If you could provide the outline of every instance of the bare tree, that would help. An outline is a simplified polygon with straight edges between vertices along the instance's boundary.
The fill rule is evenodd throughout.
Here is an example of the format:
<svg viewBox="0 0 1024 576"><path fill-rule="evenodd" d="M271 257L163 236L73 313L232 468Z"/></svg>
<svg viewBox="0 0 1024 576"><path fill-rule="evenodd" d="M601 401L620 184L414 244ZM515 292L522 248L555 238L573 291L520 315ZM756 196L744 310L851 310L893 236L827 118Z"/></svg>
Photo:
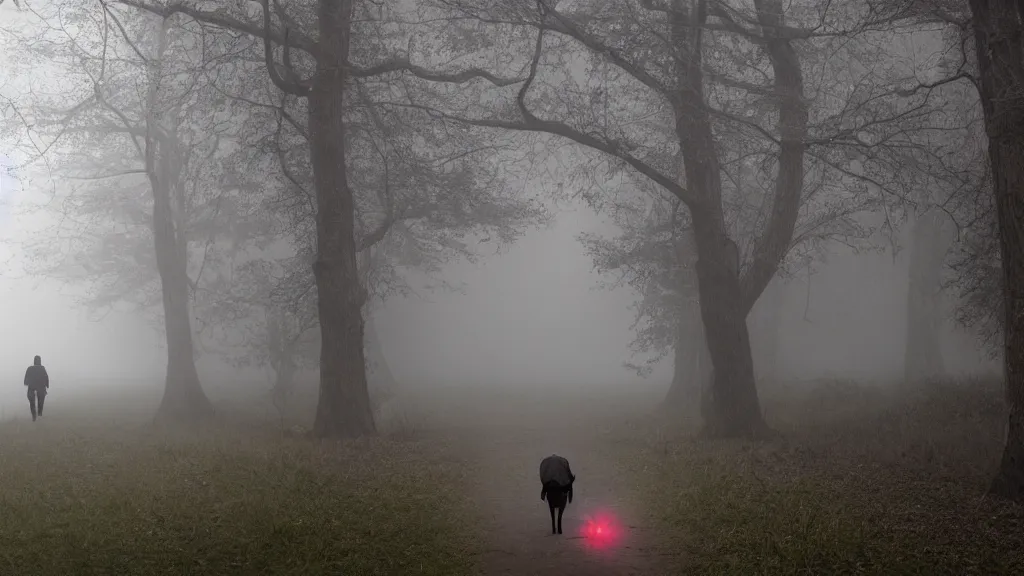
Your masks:
<svg viewBox="0 0 1024 576"><path fill-rule="evenodd" d="M346 115L349 178L354 184L356 232L360 280L369 296L364 304L364 341L371 403L376 406L396 386L373 325L373 310L391 296L412 292L403 271L411 268L443 288L440 265L455 258L475 260L480 245L500 249L517 238L527 226L543 223L547 216L541 205L506 185L508 171L493 155L503 147L464 129L439 132L419 114L378 108L373 101L374 92L388 87L356 80ZM264 167L251 170L274 190L267 193L266 208L281 224L265 231L270 238L293 245L286 255L243 260L235 274L223 282L208 324L247 365L305 366L319 355L319 346L306 341L320 329L308 305L316 303L315 280L308 265L315 250L315 207L311 201L314 188L302 100L281 97L275 86L231 85L219 87L229 98L247 107L247 124L253 127L243 146L255 157L269 155L277 160L269 171ZM242 322L251 325L246 331L258 352L237 347L238 335L215 330L225 322L236 327ZM290 387L294 369L283 375L275 369L278 394ZM273 351L263 349L273 343L288 344ZM292 354L291 360L273 359L282 354ZM285 333L271 338L268 331ZM231 80L248 78L233 74Z"/></svg>
<svg viewBox="0 0 1024 576"><path fill-rule="evenodd" d="M464 83L478 77L498 78L473 69L446 74L431 74L412 64L408 53L381 61L376 57L386 46L377 41L354 43L353 38L376 39L390 36L376 7L359 5L351 0L318 0L306 11L267 0L261 1L261 19L252 19L247 5L213 8L203 3L180 0L161 2L142 0L119 0L123 4L166 17L181 15L203 24L262 39L267 72L276 86L284 93L306 101L307 120L316 209L316 257L313 266L318 295L319 320L322 345L320 359L320 397L313 432L319 436L355 436L375 432L367 387L362 310L369 295L359 277L356 202L346 168L348 160L346 112L349 108L351 80L380 77L408 71L422 72L436 82ZM275 61L276 46L282 47L282 63ZM369 59L373 64L358 64Z"/></svg>
<svg viewBox="0 0 1024 576"><path fill-rule="evenodd" d="M966 10L958 12L925 13L915 18L920 24L911 28L894 48L903 52L916 54L921 66L916 73L928 82L955 74L962 76L965 81L945 84L933 91L933 99L949 110L953 121L944 134L935 134L934 160L928 164L933 176L910 194L915 204L909 214L910 224L908 265L907 326L905 345L904 381L913 386L945 375L941 335L954 303L947 297L949 255L973 220L971 196L983 187L984 174L981 148L979 142L981 116L974 87L968 78L975 73L968 48L970 43L962 24L966 22Z"/></svg>
<svg viewBox="0 0 1024 576"><path fill-rule="evenodd" d="M784 8L780 2L765 0L748 5L714 0L682 1L578 2L562 10L546 0L493 3L471 0L437 0L436 7L464 30L451 38L443 57L464 60L500 53L505 68L527 68L526 79L505 90L491 92L498 102L463 89L442 91L430 98L419 94L401 103L437 117L483 127L559 136L602 154L603 163L586 167L603 179L630 170L681 200L689 212L696 245L701 314L715 371L712 414L706 425L710 434L731 436L755 434L766 428L759 408L746 316L793 245L801 212L813 215L881 203L882 196L901 198L923 178L911 179L908 164L919 167L927 160L926 134L938 128L929 93L937 86L961 78L959 73L926 84L913 77L888 75L878 62L886 60L886 44L876 40L895 34L890 25L910 9L905 3L882 7L870 2L853 5L809 2ZM730 228L728 194L716 135L732 131L755 143L760 167L764 221L742 232ZM816 98L809 97L806 77L815 78ZM684 168L680 178L675 159L681 154ZM752 239L747 250L737 242L745 236ZM529 55L510 63L509 54ZM807 186L818 179L830 186Z"/></svg>
<svg viewBox="0 0 1024 576"><path fill-rule="evenodd" d="M202 261L194 277L189 270L195 227L216 230L225 191L238 191L224 178L221 130L209 91L197 89L205 38L181 33L168 19L115 11L103 4L59 3L42 12L27 4L45 35L25 40L25 54L36 54L67 67L69 91L49 100L30 93L29 102L19 109L38 158L49 164L60 161L61 174L75 181L62 209L64 218L56 227L66 233L70 221L78 227L66 246L55 251L52 236L29 248L38 257L36 271L71 274L72 279L89 281L93 289L88 304L98 309L127 299L144 308L159 303L159 320L166 337L168 360L165 391L157 416L174 420L203 418L212 414L212 406L202 388L196 368L190 301L206 263ZM80 100L69 108L60 106L73 98Z"/></svg>
<svg viewBox="0 0 1024 576"><path fill-rule="evenodd" d="M629 285L637 292L639 300L635 306L633 353L649 355L642 365L628 364L642 375L649 374L654 365L671 351L675 362L672 383L666 398L667 406L675 409L696 407L700 398L707 400L710 388L711 364L700 316L699 295L695 266L697 258L689 212L677 197L666 197L647 187L638 186L617 194L598 194L585 196L593 207L610 218L624 232L614 239L586 233L580 237L599 271L613 274L615 279L609 286ZM751 160L758 157L758 142L738 139L736 134L727 132L716 138L716 152L721 157L727 222L743 252L748 253L754 240L747 232L767 220L759 167ZM871 230L856 219L858 211L869 209L874 205L836 199L828 209L809 210L797 224L792 245L780 267L782 271L791 274L808 267L828 243L864 244ZM761 337L763 370L772 371L779 310L769 309L759 318L769 321ZM816 179L807 184L807 198L840 196L839 192L826 181ZM768 307L778 307L777 298L763 303ZM774 289L772 297L781 293Z"/></svg>

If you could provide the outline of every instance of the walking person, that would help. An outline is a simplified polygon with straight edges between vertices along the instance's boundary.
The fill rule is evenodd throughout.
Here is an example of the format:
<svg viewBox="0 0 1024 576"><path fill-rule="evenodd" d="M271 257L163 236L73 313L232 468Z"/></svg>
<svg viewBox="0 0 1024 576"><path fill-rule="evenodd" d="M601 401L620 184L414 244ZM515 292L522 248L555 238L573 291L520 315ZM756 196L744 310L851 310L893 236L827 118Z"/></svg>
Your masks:
<svg viewBox="0 0 1024 576"><path fill-rule="evenodd" d="M33 422L37 417L42 415L45 398L48 391L49 383L48 375L45 368L41 363L41 357L37 355L34 359L33 365L27 368L24 380L24 384L27 388L27 393Z"/></svg>

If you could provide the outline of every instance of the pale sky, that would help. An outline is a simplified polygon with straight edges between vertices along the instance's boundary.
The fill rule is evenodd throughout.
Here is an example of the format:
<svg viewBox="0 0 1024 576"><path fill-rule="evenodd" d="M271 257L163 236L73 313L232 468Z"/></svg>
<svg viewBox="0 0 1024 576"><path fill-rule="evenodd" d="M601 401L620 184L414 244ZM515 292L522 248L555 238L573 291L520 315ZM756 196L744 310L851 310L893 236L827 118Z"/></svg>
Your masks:
<svg viewBox="0 0 1024 576"><path fill-rule="evenodd" d="M392 302L380 315L380 331L392 348L406 358L394 360L396 376L413 379L417 373L499 385L523 382L579 383L591 380L609 383L637 378L621 365L628 359L632 313L628 308L633 296L628 290L605 291L597 288L599 278L575 236L582 231L590 231L603 224L591 210L581 207L562 215L551 229L534 231L507 252L478 266L453 266L451 278L468 284L467 294L436 292L424 297Z"/></svg>

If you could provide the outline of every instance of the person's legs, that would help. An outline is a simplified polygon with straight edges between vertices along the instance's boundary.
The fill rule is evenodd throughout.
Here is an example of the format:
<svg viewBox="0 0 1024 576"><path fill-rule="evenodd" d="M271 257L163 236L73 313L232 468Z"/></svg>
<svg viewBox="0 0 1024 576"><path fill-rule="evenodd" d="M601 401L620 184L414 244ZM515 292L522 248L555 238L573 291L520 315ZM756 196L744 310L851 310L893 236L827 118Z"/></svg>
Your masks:
<svg viewBox="0 0 1024 576"><path fill-rule="evenodd" d="M37 394L37 414L41 417L43 413L44 402L46 395L45 391L38 391Z"/></svg>
<svg viewBox="0 0 1024 576"><path fill-rule="evenodd" d="M28 398L30 406L31 416L32 414L32 420L35 421L37 416L36 407L36 398L35 391L31 387L28 391Z"/></svg>

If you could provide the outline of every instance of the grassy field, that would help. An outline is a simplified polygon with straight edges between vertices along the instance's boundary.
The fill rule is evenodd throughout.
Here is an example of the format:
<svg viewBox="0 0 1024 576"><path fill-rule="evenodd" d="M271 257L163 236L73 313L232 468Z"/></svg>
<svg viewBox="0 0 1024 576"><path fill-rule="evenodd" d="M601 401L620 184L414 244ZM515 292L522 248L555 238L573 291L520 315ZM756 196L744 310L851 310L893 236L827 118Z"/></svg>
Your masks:
<svg viewBox="0 0 1024 576"><path fill-rule="evenodd" d="M474 514L467 488L483 481L462 450L482 427L530 430L544 422L556 434L580 427L620 463L645 527L654 527L657 541L650 543L658 574L1024 574L1024 509L982 497L1000 455L1006 412L1000 388L977 383L902 394L835 383L764 393L765 411L780 437L763 443L697 440L686 427L649 417L658 393L616 390L518 390L432 389L412 398L414 429L388 437L344 443L312 441L282 433L274 421L255 422L251 406L244 416L223 411L214 426L200 430L159 430L147 424L159 396L134 399L122 396L48 402L46 418L34 424L23 417L0 427L0 574L34 575L101 574L245 574L460 575L472 573L485 544L472 535Z"/></svg>
<svg viewBox="0 0 1024 576"><path fill-rule="evenodd" d="M638 478L637 495L662 539L661 546L683 574L1024 574L1024 509L983 497L1000 454L1006 414L1000 388L973 382L970 386L942 386L929 391L899 395L838 383L819 386L811 393L776 392L765 397L766 414L781 438L766 442L703 441L669 426L638 426L619 438L624 467L647 470Z"/></svg>
<svg viewBox="0 0 1024 576"><path fill-rule="evenodd" d="M22 421L0 426L0 575L306 574L461 575L471 571L466 541L455 520L461 515L462 467L454 465L443 441L375 439L351 443L315 443L260 429L233 425L186 432L159 431L145 425L98 425L81 419L63 424L56 409L37 423Z"/></svg>

